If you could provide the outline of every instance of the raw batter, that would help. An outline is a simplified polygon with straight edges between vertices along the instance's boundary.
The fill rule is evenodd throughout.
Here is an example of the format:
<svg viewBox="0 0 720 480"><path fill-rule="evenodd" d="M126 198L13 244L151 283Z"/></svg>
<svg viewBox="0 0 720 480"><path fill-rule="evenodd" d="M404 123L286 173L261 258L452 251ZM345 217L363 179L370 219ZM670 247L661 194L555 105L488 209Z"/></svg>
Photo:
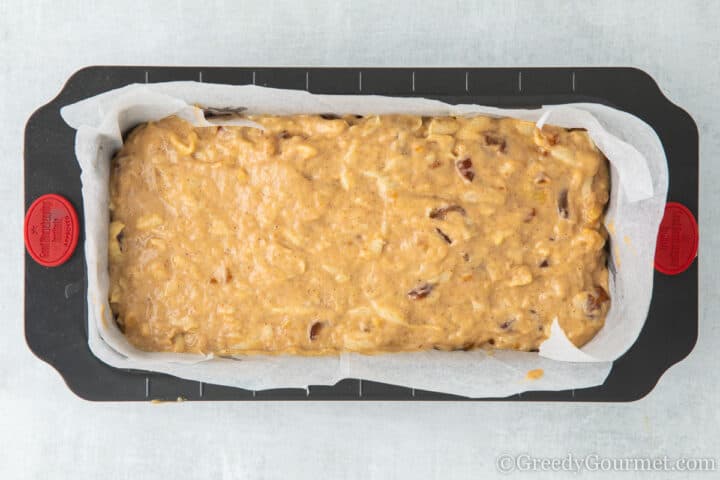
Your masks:
<svg viewBox="0 0 720 480"><path fill-rule="evenodd" d="M535 350L547 336L555 316L571 341L582 346L602 327L609 305L603 214L609 191L607 162L584 131L546 127L540 132L532 123L511 119L392 116L325 116L247 117L265 127L195 127L175 117L142 125L133 131L114 160L111 178L111 217L109 249L112 309L127 338L141 350L178 352L332 354L345 351L369 353L436 348L446 350L482 347Z"/></svg>

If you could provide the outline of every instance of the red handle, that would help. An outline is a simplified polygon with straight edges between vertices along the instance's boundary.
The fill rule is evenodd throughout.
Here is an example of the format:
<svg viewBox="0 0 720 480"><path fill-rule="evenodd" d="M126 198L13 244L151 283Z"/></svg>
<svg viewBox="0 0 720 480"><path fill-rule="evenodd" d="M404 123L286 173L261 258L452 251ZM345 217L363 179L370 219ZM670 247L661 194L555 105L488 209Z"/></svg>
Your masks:
<svg viewBox="0 0 720 480"><path fill-rule="evenodd" d="M699 233L698 224L692 212L682 204L675 202L668 202L665 211L659 230L656 247L655 260L654 264L656 269L662 273L669 275L675 275L683 272L689 268L697 256L699 241Z"/></svg>
<svg viewBox="0 0 720 480"><path fill-rule="evenodd" d="M26 213L24 225L24 238L27 251L34 260L41 265L48 267L55 267L63 264L71 257L77 245L79 234L79 224L76 211L68 200L58 194L45 194L34 201Z"/></svg>

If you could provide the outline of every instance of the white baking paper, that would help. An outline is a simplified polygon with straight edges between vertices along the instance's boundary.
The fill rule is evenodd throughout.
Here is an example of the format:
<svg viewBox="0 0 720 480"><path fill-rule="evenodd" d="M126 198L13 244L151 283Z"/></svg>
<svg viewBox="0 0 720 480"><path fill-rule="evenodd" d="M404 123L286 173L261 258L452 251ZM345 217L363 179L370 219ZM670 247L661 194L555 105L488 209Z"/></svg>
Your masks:
<svg viewBox="0 0 720 480"><path fill-rule="evenodd" d="M331 385L344 378L358 378L473 397L501 397L525 391L578 389L603 384L614 360L624 353L638 337L648 312L652 291L655 242L666 199L668 176L664 151L658 138L650 126L632 115L597 104L550 106L532 110L502 109L472 105L451 105L429 99L370 96L334 96L250 86L233 86L186 82L129 85L62 108L64 121L77 130L75 152L80 165L85 219L85 251L88 269L88 328L90 349L101 360L115 367L158 371L193 380L240 387L253 390L314 385ZM108 303L107 245L109 213L109 168L111 157L122 146L122 134L140 123L176 114L198 125L208 125L198 107L244 107L247 113L284 114L317 113L358 114L475 115L507 116L565 127L585 128L611 163L611 197L605 223L610 233L611 307L604 327L582 350L572 346L555 319L549 339L542 344L539 353L504 351L441 352L437 351L375 355L346 354L334 357L238 356L233 359L185 354L141 352L130 345L114 323ZM544 377L533 381L525 379L528 370L542 368Z"/></svg>

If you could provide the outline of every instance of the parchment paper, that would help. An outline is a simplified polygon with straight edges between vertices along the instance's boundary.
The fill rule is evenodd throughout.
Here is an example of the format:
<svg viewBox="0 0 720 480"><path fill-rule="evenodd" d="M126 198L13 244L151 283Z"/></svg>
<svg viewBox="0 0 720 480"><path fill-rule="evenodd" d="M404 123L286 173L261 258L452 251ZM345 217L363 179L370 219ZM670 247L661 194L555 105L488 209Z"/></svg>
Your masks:
<svg viewBox="0 0 720 480"><path fill-rule="evenodd" d="M186 82L126 86L62 108L63 119L77 131L75 150L82 172L82 191L85 216L85 251L88 269L88 328L90 349L101 360L115 367L158 371L189 379L252 389L331 385L344 378L358 378L473 397L505 396L528 390L560 390L601 385L611 369L612 361L624 353L638 337L648 312L652 289L655 242L666 199L668 178L666 158L660 141L650 126L632 115L597 104L550 106L535 110L501 109L472 105L451 105L429 99L370 96L334 96L250 86L233 86ZM141 352L130 345L114 323L108 301L107 243L109 215L109 165L113 154L122 146L122 134L140 123L176 114L198 125L209 125L196 105L219 108L244 107L247 113L286 114L313 113L361 114L474 115L506 116L566 127L586 128L597 146L604 152L611 164L611 196L605 223L610 233L610 294L613 302L604 327L582 350L572 346L555 319L549 339L541 345L539 353L496 351L396 353L371 356L350 354L333 357L258 356L223 358L185 354ZM541 380L525 380L527 371L541 367L545 372Z"/></svg>

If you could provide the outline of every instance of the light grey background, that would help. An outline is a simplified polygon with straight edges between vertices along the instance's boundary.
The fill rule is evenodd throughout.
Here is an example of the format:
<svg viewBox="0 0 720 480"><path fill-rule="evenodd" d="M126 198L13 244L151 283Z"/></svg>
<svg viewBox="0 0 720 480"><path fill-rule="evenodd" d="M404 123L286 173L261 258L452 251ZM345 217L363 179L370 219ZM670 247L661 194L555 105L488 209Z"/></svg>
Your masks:
<svg viewBox="0 0 720 480"><path fill-rule="evenodd" d="M718 394L720 383L716 349L719 341L717 283L718 225L720 126L717 92L720 88L720 9L715 1L624 2L503 1L478 3L406 1L318 2L283 0L257 2L215 1L174 2L164 1L85 2L0 0L0 204L6 208L0 231L0 471L3 478L279 478L410 477L483 478L496 473L495 457L502 453L529 453L536 457L594 453L606 456L667 456L720 457ZM701 144L701 251L700 338L692 356L670 370L647 398L633 404L426 403L255 403L95 404L76 399L53 369L31 355L23 340L22 287L22 147L24 123L34 109L52 99L75 69L92 64L387 66L637 66L651 73L668 97L689 111L699 125ZM531 478L557 478L549 473L524 476ZM612 472L596 476L614 479Z"/></svg>

